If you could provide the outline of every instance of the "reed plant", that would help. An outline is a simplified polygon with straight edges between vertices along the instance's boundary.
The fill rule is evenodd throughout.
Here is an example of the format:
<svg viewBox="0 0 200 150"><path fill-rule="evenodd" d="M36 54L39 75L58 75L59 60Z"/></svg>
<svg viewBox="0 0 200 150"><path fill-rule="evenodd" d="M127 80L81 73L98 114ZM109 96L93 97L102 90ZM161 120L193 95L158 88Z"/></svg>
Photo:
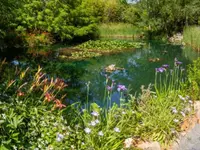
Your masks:
<svg viewBox="0 0 200 150"><path fill-rule="evenodd" d="M200 27L196 26L188 26L190 27L185 27L183 33L183 39L184 43L190 46L199 51L200 51Z"/></svg>
<svg viewBox="0 0 200 150"><path fill-rule="evenodd" d="M142 36L143 35L141 30L137 27L134 26L130 24L124 23L102 23L104 24L100 24L98 30L99 28L100 36L101 37L105 37L122 38L133 38L138 36Z"/></svg>

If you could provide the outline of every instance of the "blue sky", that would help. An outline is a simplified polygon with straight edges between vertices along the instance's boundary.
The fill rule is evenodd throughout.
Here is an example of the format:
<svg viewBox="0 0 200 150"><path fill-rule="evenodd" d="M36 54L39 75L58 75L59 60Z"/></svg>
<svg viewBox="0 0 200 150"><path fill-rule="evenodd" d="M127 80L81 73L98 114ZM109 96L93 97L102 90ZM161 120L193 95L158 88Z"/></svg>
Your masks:
<svg viewBox="0 0 200 150"><path fill-rule="evenodd" d="M134 1L132 0L127 0L128 3L134 3Z"/></svg>

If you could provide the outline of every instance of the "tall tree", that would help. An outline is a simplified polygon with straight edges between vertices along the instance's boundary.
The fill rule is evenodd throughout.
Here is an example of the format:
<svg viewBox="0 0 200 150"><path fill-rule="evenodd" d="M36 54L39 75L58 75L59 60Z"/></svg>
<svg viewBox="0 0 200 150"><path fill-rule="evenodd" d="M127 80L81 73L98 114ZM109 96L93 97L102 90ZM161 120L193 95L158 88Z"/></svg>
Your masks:
<svg viewBox="0 0 200 150"><path fill-rule="evenodd" d="M198 0L149 0L140 0L138 3L139 8L142 10L146 10L148 15L148 25L150 30L154 32L164 32L170 34L174 31L182 31L183 27L186 25L190 25L195 24L198 22L198 18L200 13L200 1Z"/></svg>

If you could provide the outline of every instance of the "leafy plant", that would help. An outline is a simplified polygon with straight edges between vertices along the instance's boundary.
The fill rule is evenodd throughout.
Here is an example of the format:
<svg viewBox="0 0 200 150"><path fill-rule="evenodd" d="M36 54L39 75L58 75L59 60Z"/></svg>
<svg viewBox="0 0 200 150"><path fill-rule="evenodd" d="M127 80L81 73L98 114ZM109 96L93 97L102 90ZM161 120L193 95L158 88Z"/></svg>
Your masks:
<svg viewBox="0 0 200 150"><path fill-rule="evenodd" d="M51 34L47 32L44 32L40 33L37 34L36 32L36 34L32 33L26 35L25 38L26 42L28 43L28 47L30 48L34 48L43 46L47 46L53 44L54 42L54 40Z"/></svg>
<svg viewBox="0 0 200 150"><path fill-rule="evenodd" d="M90 52L86 50L78 52L72 52L70 57L68 58L75 59L82 59L84 58L97 57L102 55L100 53Z"/></svg>
<svg viewBox="0 0 200 150"><path fill-rule="evenodd" d="M100 50L101 52L106 51L110 52L113 51L121 51L127 49L139 48L144 44L137 42L132 42L116 40L112 40L106 41L102 40L90 41L92 40L88 41L80 45L79 45L75 47L83 50Z"/></svg>
<svg viewBox="0 0 200 150"><path fill-rule="evenodd" d="M61 128L65 126L65 123L63 119L60 119L61 115L61 111L57 110L66 107L61 101L65 95L59 96L60 90L66 86L62 80L58 79L54 80L53 78L49 80L45 76L45 74L41 72L41 68L38 68L38 71L32 77L31 73L33 72L29 72L29 68L25 69L27 70L20 71L16 74L14 79L10 80L4 80L0 87L0 95L1 93L0 102L0 113L1 111L0 120L1 127L0 125L1 138L0 145L6 149L13 149L20 148L18 149L37 148L45 148L49 146L56 140L56 134L61 133ZM54 130L47 130L46 126L54 128ZM59 128L55 127L55 123L59 124Z"/></svg>

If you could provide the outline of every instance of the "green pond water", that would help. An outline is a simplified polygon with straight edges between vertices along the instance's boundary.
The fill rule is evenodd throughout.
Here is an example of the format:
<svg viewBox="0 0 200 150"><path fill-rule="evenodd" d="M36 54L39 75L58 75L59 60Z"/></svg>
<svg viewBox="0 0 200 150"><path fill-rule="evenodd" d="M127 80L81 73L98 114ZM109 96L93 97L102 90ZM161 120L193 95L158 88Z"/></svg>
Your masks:
<svg viewBox="0 0 200 150"><path fill-rule="evenodd" d="M183 62L182 67L184 68L199 56L200 54L186 47L158 42L152 41L154 42L147 42L146 45L139 49L135 49L116 54L108 55L80 61L69 61L54 59L37 61L33 59L34 60L29 60L30 62L36 64L34 65L40 64L44 69L50 76L63 78L67 82L68 86L67 91L67 102L81 101L85 101L87 93L86 83L90 80L90 86L89 99L91 102L95 101L101 105L101 101L103 100L104 92L106 85L106 76L110 79L109 86L113 79L115 83L115 87L113 90L112 101L118 103L119 101L119 93L117 90L117 85L122 84L129 88L131 94L139 93L141 85L145 85L147 87L149 84L154 82L155 74L155 69L165 64L169 64L172 69L174 62L174 58L176 58L180 61ZM124 68L123 70L118 70L108 73L105 72L104 68L114 63L115 67Z"/></svg>

